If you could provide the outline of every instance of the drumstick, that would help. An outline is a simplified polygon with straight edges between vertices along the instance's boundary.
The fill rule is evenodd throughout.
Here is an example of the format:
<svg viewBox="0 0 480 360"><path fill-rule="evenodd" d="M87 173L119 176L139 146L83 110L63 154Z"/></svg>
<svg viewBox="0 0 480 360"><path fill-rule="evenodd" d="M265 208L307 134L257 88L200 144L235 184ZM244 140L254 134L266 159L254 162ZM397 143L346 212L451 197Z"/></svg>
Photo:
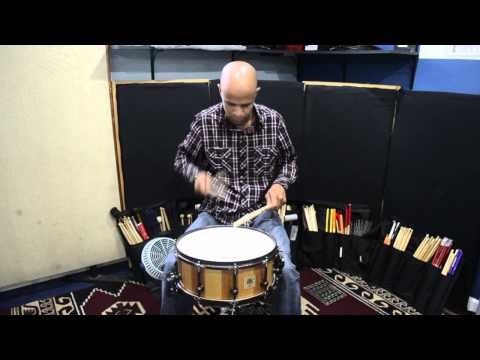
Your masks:
<svg viewBox="0 0 480 360"><path fill-rule="evenodd" d="M414 254L414 257L420 260L420 255L423 250L424 246L425 247L427 240L429 236L429 234L426 234L426 235L423 239L419 246L417 248Z"/></svg>
<svg viewBox="0 0 480 360"><path fill-rule="evenodd" d="M433 240L433 244L429 252L427 253L426 262L429 262L430 260L433 256L439 245L441 241L441 240L437 238Z"/></svg>
<svg viewBox="0 0 480 360"><path fill-rule="evenodd" d="M402 241L399 246L399 247L401 251L405 251L405 250L408 245L408 243L410 239L412 233L412 229L410 228L406 228L404 238L403 236Z"/></svg>
<svg viewBox="0 0 480 360"><path fill-rule="evenodd" d="M402 251L405 251L407 248L413 233L413 229L411 227L408 231L406 238L403 244L402 245Z"/></svg>
<svg viewBox="0 0 480 360"><path fill-rule="evenodd" d="M456 253L456 250L451 249L449 255L441 272L442 275L445 276L447 275L453 261Z"/></svg>
<svg viewBox="0 0 480 360"><path fill-rule="evenodd" d="M405 230L405 228L403 227L401 227L393 245L394 248L398 250L401 242L402 241Z"/></svg>
<svg viewBox="0 0 480 360"><path fill-rule="evenodd" d="M162 208L165 216L166 226L167 224L167 230L170 231L172 230L169 220L167 213L165 209L166 208Z"/></svg>
<svg viewBox="0 0 480 360"><path fill-rule="evenodd" d="M125 223L127 228L128 228L135 239L136 240L135 244L141 243L143 241L142 239L133 225L130 218L126 218L126 219Z"/></svg>
<svg viewBox="0 0 480 360"><path fill-rule="evenodd" d="M327 207L325 210L325 232L328 233L329 233L329 221L328 223L329 217L329 210Z"/></svg>
<svg viewBox="0 0 480 360"><path fill-rule="evenodd" d="M120 220L120 222L118 223L121 229L122 227L122 226L125 231L129 240L131 241L131 245L134 245L136 242L136 240L130 232L130 230L126 225L125 219L123 216Z"/></svg>
<svg viewBox="0 0 480 360"><path fill-rule="evenodd" d="M156 218L160 228L161 233L162 232L164 232L162 220L162 216L159 216Z"/></svg>
<svg viewBox="0 0 480 360"><path fill-rule="evenodd" d="M134 243L131 238L129 233L126 229L124 224L120 222L118 222L118 225L122 232L125 238L130 245L133 245Z"/></svg>
<svg viewBox="0 0 480 360"><path fill-rule="evenodd" d="M163 224L165 228L165 231L171 231L171 229L167 214L166 215L166 211L164 207L160 207L160 214L163 220Z"/></svg>
<svg viewBox="0 0 480 360"><path fill-rule="evenodd" d="M419 257L422 261L426 262L426 256L428 253L431 247L432 247L433 239L432 237L428 236L425 246L424 246L419 255Z"/></svg>
<svg viewBox="0 0 480 360"><path fill-rule="evenodd" d="M286 209L286 204L284 205L279 209L278 210L279 216L283 225L284 222L284 220Z"/></svg>
<svg viewBox="0 0 480 360"><path fill-rule="evenodd" d="M331 232L334 233L336 232L335 229L336 211L336 210L337 209L333 208L331 214Z"/></svg>
<svg viewBox="0 0 480 360"><path fill-rule="evenodd" d="M419 255L420 259L424 262L426 261L426 255L431 247L432 242L432 238L429 236L428 235L425 246L422 249Z"/></svg>
<svg viewBox="0 0 480 360"><path fill-rule="evenodd" d="M304 221L305 219L304 225L306 225L306 230L309 231L309 223L308 221L306 208L305 206L301 207L303 208L303 215Z"/></svg>
<svg viewBox="0 0 480 360"><path fill-rule="evenodd" d="M311 217L312 215L312 220L314 227L314 231L317 232L318 232L318 225L317 220L315 207L312 204L311 210L312 208Z"/></svg>
<svg viewBox="0 0 480 360"><path fill-rule="evenodd" d="M396 221L394 220L392 224L392 226L389 233L385 236L384 240L384 244L388 246L391 245L392 236L395 228L396 226Z"/></svg>
<svg viewBox="0 0 480 360"><path fill-rule="evenodd" d="M250 213L245 215L236 221L232 224L235 228L236 227L240 226L246 223L268 210L274 208L274 206L272 205L267 205L263 207Z"/></svg>
<svg viewBox="0 0 480 360"><path fill-rule="evenodd" d="M393 247L398 250L398 247L404 232L404 227L400 227L400 229L396 237L394 242Z"/></svg>
<svg viewBox="0 0 480 360"><path fill-rule="evenodd" d="M137 244L137 239L134 234L129 227L125 217L121 220L123 221L123 225L133 245Z"/></svg>
<svg viewBox="0 0 480 360"><path fill-rule="evenodd" d="M310 207L306 206L304 206L304 210L305 218L307 223L307 227L308 231L313 231L313 225L311 221L310 211Z"/></svg>

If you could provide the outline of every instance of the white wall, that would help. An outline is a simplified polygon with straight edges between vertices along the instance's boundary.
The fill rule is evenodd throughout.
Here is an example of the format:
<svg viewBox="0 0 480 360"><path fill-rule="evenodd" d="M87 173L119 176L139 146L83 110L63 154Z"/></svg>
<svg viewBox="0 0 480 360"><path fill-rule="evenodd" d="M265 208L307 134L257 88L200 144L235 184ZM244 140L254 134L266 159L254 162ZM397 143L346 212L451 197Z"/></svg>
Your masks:
<svg viewBox="0 0 480 360"><path fill-rule="evenodd" d="M124 250L109 211L112 206L119 206L119 202L105 46L0 46L0 190L1 194L0 207L0 288L116 260L124 257Z"/></svg>

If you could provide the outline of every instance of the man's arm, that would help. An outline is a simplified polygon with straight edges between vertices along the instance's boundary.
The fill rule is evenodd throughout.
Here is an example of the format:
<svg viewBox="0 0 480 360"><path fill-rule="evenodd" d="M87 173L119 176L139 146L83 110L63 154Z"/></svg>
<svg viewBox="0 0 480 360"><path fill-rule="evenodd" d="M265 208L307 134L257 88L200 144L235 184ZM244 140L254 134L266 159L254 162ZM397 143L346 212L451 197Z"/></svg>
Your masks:
<svg viewBox="0 0 480 360"><path fill-rule="evenodd" d="M186 137L178 147L174 163L174 170L183 176L188 182L193 183L195 192L199 193L205 196L214 194L212 188L212 180L209 174L197 165L201 154L203 150L202 130L201 119L199 118L193 121L191 125L190 130Z"/></svg>
<svg viewBox="0 0 480 360"><path fill-rule="evenodd" d="M193 183L200 171L199 167L195 164L198 160L200 154L203 149L201 119L195 119L190 126L190 131L185 138L182 143L178 146L176 156L174 162L174 170L185 178L188 182Z"/></svg>
<svg viewBox="0 0 480 360"><path fill-rule="evenodd" d="M278 184L282 186L286 191L289 186L295 182L298 177L298 173L297 158L295 149L293 144L290 138L284 121L282 117L280 117L279 125L278 130L278 139L280 147L280 162L279 160L280 168L279 173L273 184Z"/></svg>

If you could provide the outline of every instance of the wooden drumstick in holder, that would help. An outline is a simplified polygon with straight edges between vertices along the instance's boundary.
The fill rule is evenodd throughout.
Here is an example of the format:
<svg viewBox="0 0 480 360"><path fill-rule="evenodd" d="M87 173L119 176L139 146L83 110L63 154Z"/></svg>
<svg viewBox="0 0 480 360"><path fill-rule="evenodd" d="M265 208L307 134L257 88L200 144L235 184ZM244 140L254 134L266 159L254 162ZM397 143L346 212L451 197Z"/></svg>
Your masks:
<svg viewBox="0 0 480 360"><path fill-rule="evenodd" d="M130 232L132 236L135 240L135 244L143 243L142 242L143 240L138 232L132 223L130 218L126 217L124 223L127 229L129 229Z"/></svg>
<svg viewBox="0 0 480 360"><path fill-rule="evenodd" d="M267 205L263 207L248 214L247 214L233 223L232 226L237 227L242 225L246 223L260 215L264 212L270 209L274 208L275 207L271 205Z"/></svg>
<svg viewBox="0 0 480 360"><path fill-rule="evenodd" d="M119 221L118 224L118 225L121 230L123 234L125 239L126 239L130 246L135 244L135 240L132 239L130 234L123 223Z"/></svg>
<svg viewBox="0 0 480 360"><path fill-rule="evenodd" d="M163 215L162 218L164 218L165 222L166 229L167 231L171 231L171 227L169 221L165 208L162 207L161 210Z"/></svg>

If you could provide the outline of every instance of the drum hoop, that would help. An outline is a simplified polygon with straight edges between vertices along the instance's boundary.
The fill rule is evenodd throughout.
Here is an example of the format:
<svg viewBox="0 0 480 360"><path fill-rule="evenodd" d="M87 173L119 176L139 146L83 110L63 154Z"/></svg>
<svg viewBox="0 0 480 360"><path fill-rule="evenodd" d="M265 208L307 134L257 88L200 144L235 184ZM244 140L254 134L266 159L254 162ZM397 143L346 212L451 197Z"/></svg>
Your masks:
<svg viewBox="0 0 480 360"><path fill-rule="evenodd" d="M243 261L239 262L213 262L209 261L201 260L187 256L177 251L177 258L181 259L181 260L194 266L199 266L202 268L210 269L231 270L234 268L234 264L236 264L238 269L248 268L254 266L261 264L266 259L271 262L275 256L278 255L278 249L277 247L266 255L258 258Z"/></svg>
<svg viewBox="0 0 480 360"><path fill-rule="evenodd" d="M178 245L182 238L192 233L209 228L215 228L219 227L228 228L233 228L229 225L211 225L205 227L199 228L185 233L178 238L176 243L176 247L177 257L181 258L181 259L194 265L200 265L208 268L231 269L233 266L233 264L237 264L237 267L246 267L259 264L266 258L269 260L275 256L278 252L278 247L274 238L269 234L262 230L253 228L248 228L251 230L257 231L268 236L272 240L274 244L274 248L270 252L266 254L253 259L244 260L240 261L224 261L220 262L208 260L201 260L190 256L183 253L178 249Z"/></svg>

